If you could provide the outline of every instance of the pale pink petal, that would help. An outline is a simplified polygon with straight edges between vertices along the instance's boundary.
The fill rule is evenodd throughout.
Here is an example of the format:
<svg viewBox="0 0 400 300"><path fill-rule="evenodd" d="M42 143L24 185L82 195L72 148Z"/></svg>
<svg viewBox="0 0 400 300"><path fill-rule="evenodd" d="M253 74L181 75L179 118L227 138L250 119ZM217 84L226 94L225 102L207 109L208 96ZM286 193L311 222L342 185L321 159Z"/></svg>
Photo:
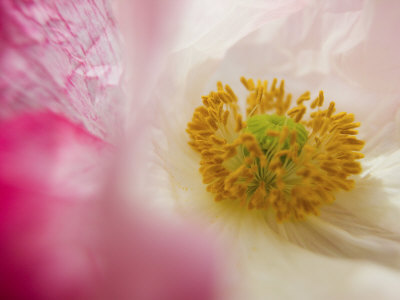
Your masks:
<svg viewBox="0 0 400 300"><path fill-rule="evenodd" d="M34 109L47 108L53 111L62 113L72 119L82 123L92 132L101 137L115 135L122 122L119 111L122 99L119 84L121 73L120 53L115 23L108 0L80 0L76 1L62 0L19 1L13 0L5 0L0 3L1 26L0 43L0 92L2 96L0 104L0 118L4 119L18 113Z"/></svg>
<svg viewBox="0 0 400 300"><path fill-rule="evenodd" d="M185 1L179 0L150 0L146 1L138 0L121 0L116 3L116 13L119 24L124 40L124 60L126 71L126 83L125 87L128 95L129 105L127 108L127 112L129 119L139 123L145 119L155 120L149 112L144 111L144 107L151 101L150 105L155 105L153 96L154 86L159 77L161 71L170 52L170 46L175 39L181 22L181 15L186 5ZM140 121L135 120L136 116ZM153 110L152 106L149 110Z"/></svg>
<svg viewBox="0 0 400 300"><path fill-rule="evenodd" d="M365 90L387 94L396 93L400 93L400 88L396 79L399 75L400 63L400 43L398 39L394 38L398 33L397 29L400 25L400 20L398 16L398 12L400 8L400 2L393 0L387 1L377 1L365 2L363 6L363 13L359 16L363 19L366 26L366 33L361 42L335 59L338 64L343 75ZM398 100L400 104L400 98Z"/></svg>
<svg viewBox="0 0 400 300"><path fill-rule="evenodd" d="M160 122L157 112L159 105L171 102L168 98L164 97L159 101L156 84L160 80L165 80L160 75L169 58L170 52L181 24L181 18L188 2L180 0L151 0L147 1L135 0L122 0L116 3L116 14L124 39L125 45L124 58L126 71L125 82L125 87L128 97L128 104L125 111L127 116L127 138L124 142L123 151L119 158L119 165L120 169L117 173L117 179L122 187L121 190L127 192L127 197L135 201L140 199L140 195L147 197L153 197L143 193L143 189L153 189L154 187L149 180L148 176L151 172L148 167L150 150L153 146L152 133L152 126Z"/></svg>

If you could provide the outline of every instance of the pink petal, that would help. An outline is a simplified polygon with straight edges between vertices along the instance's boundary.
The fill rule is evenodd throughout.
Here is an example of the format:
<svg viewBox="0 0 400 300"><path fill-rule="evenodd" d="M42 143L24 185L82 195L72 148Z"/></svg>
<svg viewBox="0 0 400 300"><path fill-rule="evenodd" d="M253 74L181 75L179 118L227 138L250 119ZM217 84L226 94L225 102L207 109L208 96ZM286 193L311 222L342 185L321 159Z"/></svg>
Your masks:
<svg viewBox="0 0 400 300"><path fill-rule="evenodd" d="M190 299L197 300L216 299L216 274L214 257L208 240L203 237L200 238L198 232L189 226L184 229L178 229L149 215L127 214L117 210L107 209L108 225L105 231L109 239L104 240L105 248L106 284L102 299L110 299L171 300L183 300ZM110 211L114 212L113 216Z"/></svg>
<svg viewBox="0 0 400 300"><path fill-rule="evenodd" d="M0 192L1 196L0 239L0 265L1 296L10 299L28 298L33 299L58 299L84 298L91 292L89 288L95 279L96 265L92 251L94 240L94 228L86 225L91 223L95 196L100 187L101 165L100 155L105 149L104 143L62 117L46 112L24 115L0 124Z"/></svg>
<svg viewBox="0 0 400 300"><path fill-rule="evenodd" d="M150 216L141 214L119 200L111 182L105 183L103 175L112 173L107 167L111 153L109 146L65 118L48 112L26 114L0 123L0 298L5 299L134 299L142 300L173 299L214 299L214 273L211 249L206 242L190 229L178 230Z"/></svg>
<svg viewBox="0 0 400 300"><path fill-rule="evenodd" d="M2 96L0 103L0 118L4 119L18 113L40 108L47 108L53 111L60 112L72 119L83 123L92 132L99 136L109 136L114 128L120 126L118 107L121 103L119 84L121 72L119 48L115 24L108 1L94 0L80 0L76 1L62 0L53 1L49 0L29 1L3 0L0 4L1 27L0 34L0 45L1 49L0 60L0 92Z"/></svg>

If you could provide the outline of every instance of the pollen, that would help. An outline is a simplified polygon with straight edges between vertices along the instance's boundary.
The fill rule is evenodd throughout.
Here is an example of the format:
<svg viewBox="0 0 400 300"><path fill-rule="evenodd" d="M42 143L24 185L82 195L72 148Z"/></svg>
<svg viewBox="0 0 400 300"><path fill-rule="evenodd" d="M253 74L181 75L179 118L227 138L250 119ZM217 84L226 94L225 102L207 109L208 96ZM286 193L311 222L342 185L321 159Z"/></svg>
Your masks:
<svg viewBox="0 0 400 300"><path fill-rule="evenodd" d="M351 177L361 172L361 165L359 161L363 156L361 152L365 142L356 138L359 123L354 121L354 115L344 112L336 113L335 102L330 102L324 109L324 95L322 90L313 101L308 91L299 96L292 106L292 95L285 92L284 80L279 83L275 78L269 88L267 81L258 80L256 85L253 80L242 77L241 82L248 91L247 104L245 118L241 113L237 97L228 85L223 86L221 82L217 82L217 90L202 98L203 105L196 108L191 121L187 126L190 147L200 155L200 172L207 191L213 194L216 202L231 201L247 209L253 210L274 211L277 221L302 220L308 215L318 215L321 206L332 203L335 199L335 193L341 190L350 191L354 186L354 181Z"/></svg>

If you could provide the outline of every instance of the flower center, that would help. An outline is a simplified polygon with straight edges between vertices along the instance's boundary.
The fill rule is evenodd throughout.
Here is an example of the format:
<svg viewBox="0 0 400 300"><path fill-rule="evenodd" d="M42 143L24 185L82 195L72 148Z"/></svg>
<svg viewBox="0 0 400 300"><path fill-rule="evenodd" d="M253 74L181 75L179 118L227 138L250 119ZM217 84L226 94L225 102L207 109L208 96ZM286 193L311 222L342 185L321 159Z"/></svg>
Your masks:
<svg viewBox="0 0 400 300"><path fill-rule="evenodd" d="M361 172L361 165L357 160L364 156L359 152L365 143L355 138L360 123L354 123L354 115L343 112L335 114L335 103L331 101L327 109L322 109L324 98L323 91L309 106L312 111L304 121L307 110L304 103L310 100L310 93L306 92L298 98L294 107L290 109L292 94L285 95L283 80L278 88L276 78L269 89L267 81L258 81L256 86L252 79L240 79L249 92L246 112L248 121L244 122L239 112L238 99L230 87L217 82L217 91L202 97L203 105L195 109L192 120L188 125L187 131L190 138L189 145L200 154L200 171L208 191L214 194L216 201L233 201L249 209L274 209L278 221L303 219L308 214L318 214L318 209L322 204L334 202L334 193L339 190L350 190L354 185L354 180L347 178Z"/></svg>

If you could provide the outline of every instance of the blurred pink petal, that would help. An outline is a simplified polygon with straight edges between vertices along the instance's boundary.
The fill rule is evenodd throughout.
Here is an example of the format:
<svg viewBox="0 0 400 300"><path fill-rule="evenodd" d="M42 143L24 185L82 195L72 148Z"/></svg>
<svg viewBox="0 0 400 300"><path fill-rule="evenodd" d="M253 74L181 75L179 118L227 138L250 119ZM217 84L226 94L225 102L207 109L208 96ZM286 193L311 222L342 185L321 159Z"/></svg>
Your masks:
<svg viewBox="0 0 400 300"><path fill-rule="evenodd" d="M114 210L106 209L107 228L103 228L109 239L104 241L106 269L106 283L102 299L184 300L189 299L197 300L210 299L216 299L217 281L216 270L211 262L215 263L209 242L194 229L189 227L179 229L159 220L148 214L128 213L116 210L114 205Z"/></svg>
<svg viewBox="0 0 400 300"><path fill-rule="evenodd" d="M1 207L0 230L1 256L1 294L13 299L20 298L46 299L84 297L92 291L87 287L92 285L96 278L96 264L93 255L94 229L91 225L95 196L99 191L101 166L100 155L105 147L104 143L62 117L49 113L39 113L21 116L0 124L0 181Z"/></svg>
<svg viewBox="0 0 400 300"><path fill-rule="evenodd" d="M125 116L121 112L125 104L121 84L122 71L118 35L109 2L105 0L53 1L27 1L5 0L0 3L0 167L1 218L0 223L0 297L8 299L171 299L213 299L215 293L212 248L191 226L180 230L150 215L143 214L139 205L134 208L121 199L113 174L118 173L115 163L121 149L104 141L116 141L124 129ZM139 56L140 68L131 72L146 86L156 78L149 68L162 58L164 53L147 51L165 43L165 35L156 35L150 40L145 33L136 39L139 52L150 56ZM163 28L168 18L161 19L162 13L152 15L153 5L132 12L147 15L158 20L156 32ZM139 81L136 86L136 97L131 103L139 103L146 98ZM148 18L138 20L145 26L152 24ZM138 133L138 128L132 128L132 139ZM136 199L136 203L146 203L145 199ZM143 27L134 33L143 32Z"/></svg>
<svg viewBox="0 0 400 300"><path fill-rule="evenodd" d="M154 116L149 112L143 115L143 110L153 111L156 100L153 96L154 87L170 53L170 48L177 35L177 33L182 25L180 21L187 3L182 0L121 0L116 2L116 12L118 20L124 39L124 51L123 51L125 63L128 66L125 71L127 83L125 87L127 91L127 94L131 96L128 100L129 105L128 109L129 119L133 119L140 123L143 120L154 121Z"/></svg>
<svg viewBox="0 0 400 300"><path fill-rule="evenodd" d="M0 293L3 298L12 299L155 299L212 299L214 291L214 271L211 264L210 247L190 231L176 229L155 219L127 210L117 198L103 190L101 176L105 174L102 161L107 145L64 118L50 113L27 114L0 124L0 184L1 204L0 231Z"/></svg>

